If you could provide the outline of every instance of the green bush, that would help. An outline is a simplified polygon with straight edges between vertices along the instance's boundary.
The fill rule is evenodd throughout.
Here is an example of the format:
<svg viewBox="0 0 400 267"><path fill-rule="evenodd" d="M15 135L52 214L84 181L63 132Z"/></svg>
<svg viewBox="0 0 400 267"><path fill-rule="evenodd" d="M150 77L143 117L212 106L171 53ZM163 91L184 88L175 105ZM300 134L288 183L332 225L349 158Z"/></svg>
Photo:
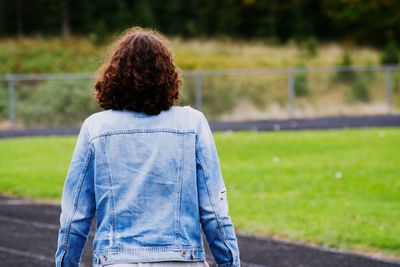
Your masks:
<svg viewBox="0 0 400 267"><path fill-rule="evenodd" d="M335 78L336 81L344 83L351 83L355 81L356 76L355 72L352 70L348 70L344 71L337 71ZM353 60L351 55L349 51L344 51L342 55L341 61L338 65L338 67L351 67L353 64Z"/></svg>
<svg viewBox="0 0 400 267"><path fill-rule="evenodd" d="M396 64L398 64L400 61L400 56L399 51L397 45L394 41L390 41L385 47L382 53L381 58L381 63L385 65Z"/></svg>
<svg viewBox="0 0 400 267"><path fill-rule="evenodd" d="M367 102L370 100L370 92L366 82L363 78L359 77L358 77L352 87L350 96L350 100L354 101Z"/></svg>
<svg viewBox="0 0 400 267"><path fill-rule="evenodd" d="M304 72L302 71L295 74L294 81L295 95L298 96L306 96L310 94L310 89L309 87L307 74ZM306 69L303 67L305 66L301 66L297 69L302 70Z"/></svg>
<svg viewBox="0 0 400 267"><path fill-rule="evenodd" d="M310 37L312 38L307 39L305 43L304 47L307 52L307 55L310 57L314 57L318 55L318 40L314 37Z"/></svg>
<svg viewBox="0 0 400 267"><path fill-rule="evenodd" d="M8 94L7 90L6 83L2 82L0 82L0 120L5 120L7 117L8 119Z"/></svg>
<svg viewBox="0 0 400 267"><path fill-rule="evenodd" d="M400 73L398 72L392 72L392 80L393 92L395 93L399 93L400 91Z"/></svg>
<svg viewBox="0 0 400 267"><path fill-rule="evenodd" d="M393 92L393 105L396 105L394 106L399 107L400 105L400 73L398 72L393 72L392 78Z"/></svg>
<svg viewBox="0 0 400 267"><path fill-rule="evenodd" d="M67 80L63 81L48 81L36 83L29 83L25 82L16 88L16 101L17 121L28 126L60 126L77 125L85 118L92 113L98 110L97 106L91 94L91 82L87 80Z"/></svg>

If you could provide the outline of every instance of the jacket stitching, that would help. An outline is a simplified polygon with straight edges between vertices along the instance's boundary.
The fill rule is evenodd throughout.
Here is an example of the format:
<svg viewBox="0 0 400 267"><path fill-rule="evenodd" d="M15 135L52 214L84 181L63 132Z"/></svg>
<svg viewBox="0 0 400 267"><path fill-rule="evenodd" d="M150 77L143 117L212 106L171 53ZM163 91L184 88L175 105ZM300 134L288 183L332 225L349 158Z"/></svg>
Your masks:
<svg viewBox="0 0 400 267"><path fill-rule="evenodd" d="M205 250L201 247L195 247L188 245L184 245L174 246L166 245L168 246L150 247L133 247L129 248L119 247L115 249L103 249L96 251L96 254L112 253L116 251L118 252L129 251L140 251L147 252L145 251L152 252L168 252L170 251L179 252L191 249L194 249L198 251L203 251Z"/></svg>
<svg viewBox="0 0 400 267"><path fill-rule="evenodd" d="M90 141L91 142L96 139L100 137L112 135L117 135L135 133L156 133L161 132L179 134L195 134L195 130L179 130L167 128L160 128L156 129L135 129L117 130L107 131L99 134L91 138Z"/></svg>
<svg viewBox="0 0 400 267"><path fill-rule="evenodd" d="M177 187L178 191L177 196L176 206L175 219L175 237L174 244L175 242L175 245L179 238L180 218L181 201L182 187L182 179L183 159L182 161L183 155L183 150L182 148L183 142L181 138L179 138L179 151L178 149L179 157L178 177L178 182Z"/></svg>
<svg viewBox="0 0 400 267"><path fill-rule="evenodd" d="M116 244L115 232L116 228L115 203L115 199L114 194L112 177L110 169L108 164L108 160L106 155L105 152L105 146L104 142L107 140L103 140L103 142L100 142L102 150L102 153L104 157L104 161L110 185L111 199L110 203L111 213L111 221L110 219L111 225L111 235L112 242L111 247L114 247Z"/></svg>
<svg viewBox="0 0 400 267"><path fill-rule="evenodd" d="M179 205L179 214L178 212L179 218L178 216L179 221L178 224L180 229L180 219L181 211L182 193L183 176L184 160L184 141L182 135L180 138L180 148L181 154L180 159L179 180L180 187L179 190L180 194Z"/></svg>

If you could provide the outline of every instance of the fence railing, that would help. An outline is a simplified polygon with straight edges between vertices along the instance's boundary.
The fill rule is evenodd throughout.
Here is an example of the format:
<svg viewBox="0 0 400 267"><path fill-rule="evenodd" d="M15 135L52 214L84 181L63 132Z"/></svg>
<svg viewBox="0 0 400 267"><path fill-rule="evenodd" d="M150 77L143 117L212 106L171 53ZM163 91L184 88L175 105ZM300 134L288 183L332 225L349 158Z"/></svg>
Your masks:
<svg viewBox="0 0 400 267"><path fill-rule="evenodd" d="M296 104L295 102L296 94L295 90L296 86L296 75L302 74L335 73L364 72L372 72L370 73L380 72L384 73L385 85L385 93L386 113L389 114L392 112L392 106L393 84L392 86L393 73L400 71L400 65L388 65L384 66L354 66L332 67L302 67L280 68L267 68L242 70L238 69L218 70L205 70L183 71L183 78L190 78L194 79L194 106L201 111L203 107L203 93L204 87L203 82L206 77L237 76L261 76L282 75L287 77L287 113L289 118L293 117L296 111ZM7 83L8 91L8 118L10 127L15 127L17 118L16 114L15 91L15 82L22 82L48 81L55 80L77 80L92 79L95 74L85 73L74 74L68 73L63 73L59 74L16 74L0 76L0 81Z"/></svg>

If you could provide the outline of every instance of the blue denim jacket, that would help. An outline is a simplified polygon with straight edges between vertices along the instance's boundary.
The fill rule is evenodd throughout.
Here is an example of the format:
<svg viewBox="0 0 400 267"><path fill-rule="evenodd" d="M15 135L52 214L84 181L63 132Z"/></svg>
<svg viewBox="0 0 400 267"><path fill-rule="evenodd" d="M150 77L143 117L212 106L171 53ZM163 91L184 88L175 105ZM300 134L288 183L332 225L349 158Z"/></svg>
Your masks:
<svg viewBox="0 0 400 267"><path fill-rule="evenodd" d="M68 267L79 266L83 250L94 216L96 216L96 234L94 240L93 266L117 263L171 261L200 261L205 260L201 228L204 232L215 260L219 266L240 266L238 245L232 222L228 214L226 191L212 134L207 121L202 113L189 107L175 106L154 116L136 112L110 110L96 113L86 119L82 126L72 158L63 191L58 242L58 246L55 257L57 267L64 266Z"/></svg>

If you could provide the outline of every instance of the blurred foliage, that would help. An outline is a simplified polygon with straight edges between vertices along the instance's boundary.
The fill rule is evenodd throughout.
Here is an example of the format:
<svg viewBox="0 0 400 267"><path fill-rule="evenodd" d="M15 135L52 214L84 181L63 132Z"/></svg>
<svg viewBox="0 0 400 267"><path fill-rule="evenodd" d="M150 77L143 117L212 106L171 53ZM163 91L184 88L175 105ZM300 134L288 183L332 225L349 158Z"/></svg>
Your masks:
<svg viewBox="0 0 400 267"><path fill-rule="evenodd" d="M0 74L21 73L51 73L74 72L91 72L95 70L95 66L100 64L101 55L105 53L105 48L96 45L88 39L78 38L74 38L67 40L63 40L60 38L54 38L50 39L39 37L34 38L6 39L0 40Z"/></svg>
<svg viewBox="0 0 400 267"><path fill-rule="evenodd" d="M395 93L400 93L400 74L397 70L397 72L393 72L392 74L392 78L393 90Z"/></svg>
<svg viewBox="0 0 400 267"><path fill-rule="evenodd" d="M389 0L385 1L375 0L351 1L325 0L318 1L312 0L290 0L286 1L266 0L221 1L207 0L166 0L162 1L148 0L101 0L91 1L66 0L70 27L74 34L89 35L97 42L105 41L110 35L133 25L155 28L169 35L192 36L230 36L242 38L257 38L285 42L292 39L303 40L314 36L320 40L349 40L353 42L383 46L390 40L400 41L400 1ZM0 36L5 36L21 34L32 34L55 35L60 34L62 15L62 10L61 0L43 0L39 1L25 0L1 0L0 5Z"/></svg>
<svg viewBox="0 0 400 267"><path fill-rule="evenodd" d="M4 120L4 119L8 118L8 91L6 86L6 82L0 82L0 120Z"/></svg>
<svg viewBox="0 0 400 267"><path fill-rule="evenodd" d="M356 77L356 73L352 70L350 70L342 71L338 70L335 77L335 81L346 83L353 83ZM353 59L349 51L347 50L345 50L342 54L341 61L338 65L338 67L351 67L353 64Z"/></svg>
<svg viewBox="0 0 400 267"><path fill-rule="evenodd" d="M29 126L33 125L38 126L57 126L78 125L81 121L94 112L98 111L97 105L91 94L91 81L85 80L58 80L60 81L28 82L20 82L16 88L16 109L18 122Z"/></svg>
<svg viewBox="0 0 400 267"><path fill-rule="evenodd" d="M204 76L202 82L202 110L210 120L238 120L283 118L287 117L288 75L244 75L242 76ZM299 73L295 76L296 113L304 117L363 114L366 108L373 109L376 114L387 111L382 105L382 99L385 91L384 72L377 72L375 78L371 79L368 73L358 73L353 83L332 83L331 73L315 73L311 74ZM87 80L16 82L15 92L16 100L17 122L18 126L36 127L45 126L60 126L77 125L90 114L99 110L91 96L92 81ZM185 76L181 105L189 105L196 108L195 93L195 81L193 77ZM8 116L8 96L7 83L2 88L0 84L0 127L5 127ZM393 72L393 110L398 112L400 105L400 96L399 92L400 76L397 72Z"/></svg>
<svg viewBox="0 0 400 267"><path fill-rule="evenodd" d="M210 118L216 118L221 115L232 110L240 99L240 95L239 92L240 88L230 79L231 77L208 77L202 81L204 86L202 96L203 102L207 105L203 105L203 109L206 114L209 114Z"/></svg>
<svg viewBox="0 0 400 267"><path fill-rule="evenodd" d="M390 41L385 47L382 54L381 59L381 63L384 64L398 64L400 61L400 56L399 49L395 41Z"/></svg>
<svg viewBox="0 0 400 267"><path fill-rule="evenodd" d="M177 64L182 70L201 69L238 69L284 67L289 67L304 63L308 66L336 66L338 57L340 58L345 48L338 44L322 44L318 45L316 56L310 57L305 49L308 49L306 45L297 46L292 43L285 45L272 45L257 41L248 42L226 38L204 39L186 39L171 37L170 42ZM0 39L0 75L14 73L49 73L72 72L94 72L101 62L107 49L106 45L96 43L96 36L90 36L86 38L74 37L69 39L36 37L32 38L10 38ZM354 64L363 65L368 63L379 64L380 56L378 51L370 48L362 47L354 47L346 49L351 53Z"/></svg>
<svg viewBox="0 0 400 267"><path fill-rule="evenodd" d="M310 94L310 89L309 87L307 73L303 72L305 71L305 67L301 65L296 68L301 71L295 74L294 81L295 95L298 96L306 96Z"/></svg>
<svg viewBox="0 0 400 267"><path fill-rule="evenodd" d="M370 100L370 93L369 88L364 78L358 76L356 80L351 89L350 100L352 101L369 102Z"/></svg>
<svg viewBox="0 0 400 267"><path fill-rule="evenodd" d="M391 40L400 40L400 29L398 26L400 22L400 1L392 0L373 0L353 1L323 0L321 4L322 9L327 18L332 24L333 31L329 31L331 39L339 38L343 38L357 42L361 42L367 44L373 44L383 46Z"/></svg>
<svg viewBox="0 0 400 267"><path fill-rule="evenodd" d="M307 55L310 57L314 57L318 55L318 40L314 37L307 39L304 45L306 52L307 50Z"/></svg>
<svg viewBox="0 0 400 267"><path fill-rule="evenodd" d="M398 107L400 106L400 74L399 72L395 72L393 76L393 90L394 96L393 106Z"/></svg>
<svg viewBox="0 0 400 267"><path fill-rule="evenodd" d="M287 90L279 90L279 88L286 85L287 78L268 76L218 76L214 77L202 77L202 109L210 119L219 119L229 114L242 104L248 105L246 107L261 111L273 104L277 104L280 106L286 106L287 94ZM195 89L195 77L186 77L183 88L181 105L190 105L196 108Z"/></svg>

